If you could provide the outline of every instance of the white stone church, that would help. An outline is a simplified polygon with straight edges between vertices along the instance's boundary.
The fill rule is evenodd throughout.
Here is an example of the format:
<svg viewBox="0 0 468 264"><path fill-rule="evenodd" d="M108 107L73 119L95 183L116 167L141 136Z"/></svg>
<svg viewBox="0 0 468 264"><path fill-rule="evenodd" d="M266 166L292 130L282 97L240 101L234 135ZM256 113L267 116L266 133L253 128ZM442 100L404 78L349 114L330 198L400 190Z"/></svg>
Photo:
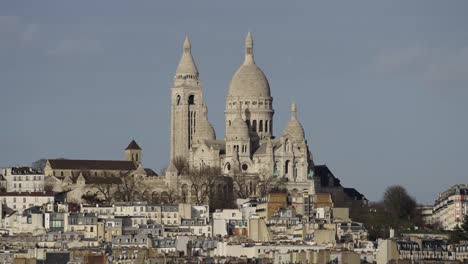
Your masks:
<svg viewBox="0 0 468 264"><path fill-rule="evenodd" d="M231 175L235 172L240 172L246 175L273 175L277 177L283 177L287 179L287 188L314 193L315 189L313 180L314 168L313 159L308 147L303 128L297 117L297 106L293 103L291 107L291 117L282 135L274 136L273 131L274 119L273 99L267 77L255 62L254 58L252 34L248 33L245 42L245 53L244 60L233 76L230 83L225 103L225 138L216 138L216 133L208 118L208 107L204 101L203 88L199 73L191 52L191 45L189 39L185 39L182 56L178 65L173 83L171 99L171 164L169 168L173 168L172 161L177 158L185 158L192 167L209 166L219 166L225 175Z"/></svg>

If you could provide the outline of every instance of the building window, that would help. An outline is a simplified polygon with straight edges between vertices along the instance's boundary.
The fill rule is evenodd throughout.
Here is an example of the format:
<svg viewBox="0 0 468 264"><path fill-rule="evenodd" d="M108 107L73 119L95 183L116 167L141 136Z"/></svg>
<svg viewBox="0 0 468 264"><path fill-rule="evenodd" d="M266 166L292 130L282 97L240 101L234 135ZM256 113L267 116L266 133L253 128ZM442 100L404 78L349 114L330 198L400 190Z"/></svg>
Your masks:
<svg viewBox="0 0 468 264"><path fill-rule="evenodd" d="M243 164L242 166L242 170L245 171L248 169L248 165L247 164Z"/></svg>
<svg viewBox="0 0 468 264"><path fill-rule="evenodd" d="M188 104L190 105L194 105L195 103L195 95L190 95L188 100Z"/></svg>
<svg viewBox="0 0 468 264"><path fill-rule="evenodd" d="M260 120L259 123L259 128L258 126L259 130L258 128L259 132L263 132L263 120Z"/></svg>

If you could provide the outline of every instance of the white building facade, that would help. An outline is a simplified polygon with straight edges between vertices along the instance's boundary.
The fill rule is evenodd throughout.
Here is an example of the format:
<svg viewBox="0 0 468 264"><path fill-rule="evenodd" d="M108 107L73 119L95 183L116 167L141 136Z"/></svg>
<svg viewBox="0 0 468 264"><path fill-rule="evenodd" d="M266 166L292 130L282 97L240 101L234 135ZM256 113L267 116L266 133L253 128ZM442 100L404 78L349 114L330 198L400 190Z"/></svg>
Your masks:
<svg viewBox="0 0 468 264"><path fill-rule="evenodd" d="M44 189L44 174L30 167L10 167L8 168L3 168L0 174L2 174L5 179L6 183L6 192L42 192Z"/></svg>
<svg viewBox="0 0 468 264"><path fill-rule="evenodd" d="M453 230L457 225L461 226L465 215L468 215L468 184L459 184L450 187L447 191L440 193L434 205L432 221L439 226L445 230Z"/></svg>
<svg viewBox="0 0 468 264"><path fill-rule="evenodd" d="M183 53L176 71L171 94L171 161L178 158L187 159L191 167L213 166L221 168L225 175L232 175L239 172L248 175L285 177L288 189L304 190L314 194L315 189L312 177L314 168L312 155L308 147L303 128L297 117L297 106L293 103L291 109L291 117L283 133L275 138L273 134L274 114L273 99L267 77L254 61L253 44L253 36L249 33L245 41L245 52L244 61L232 77L225 101L225 137L217 140L215 130L209 121L207 107L203 97L203 89L199 74L191 52L191 44L187 37L184 43ZM249 190L251 194L255 194L256 190Z"/></svg>

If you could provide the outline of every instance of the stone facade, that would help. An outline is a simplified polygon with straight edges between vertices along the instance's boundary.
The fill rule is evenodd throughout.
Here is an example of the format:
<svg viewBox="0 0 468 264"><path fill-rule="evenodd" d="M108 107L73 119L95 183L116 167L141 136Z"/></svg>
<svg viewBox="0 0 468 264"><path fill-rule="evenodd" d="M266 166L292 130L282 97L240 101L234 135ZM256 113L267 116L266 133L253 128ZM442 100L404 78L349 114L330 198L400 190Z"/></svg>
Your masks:
<svg viewBox="0 0 468 264"><path fill-rule="evenodd" d="M247 175L274 175L275 177L287 179L287 187L291 190L295 189L312 193L316 192L312 178L314 167L313 159L304 135L304 130L297 117L297 106L293 103L291 109L291 118L282 135L275 137L273 133L273 118L274 114L273 101L268 80L263 72L256 64L254 60L252 36L249 32L245 41L245 56L244 61L232 78L226 98L225 111L225 137L217 140L215 131L209 121L208 116L207 106L203 98L203 90L198 71L191 53L191 45L189 39L185 39L182 56L176 71L171 94L171 163L175 158L185 158L193 169L205 166L220 167L224 175L232 175L237 172Z"/></svg>

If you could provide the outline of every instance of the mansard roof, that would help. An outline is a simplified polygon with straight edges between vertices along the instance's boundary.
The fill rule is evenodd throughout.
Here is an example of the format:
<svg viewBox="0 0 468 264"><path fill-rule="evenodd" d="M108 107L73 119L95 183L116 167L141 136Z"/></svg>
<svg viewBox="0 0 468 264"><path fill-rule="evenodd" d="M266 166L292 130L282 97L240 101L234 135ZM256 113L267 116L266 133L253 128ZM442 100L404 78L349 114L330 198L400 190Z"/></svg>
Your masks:
<svg viewBox="0 0 468 264"><path fill-rule="evenodd" d="M110 160L80 160L58 159L49 159L48 162L52 169L69 170L114 170L127 171L136 170L137 168L136 164L132 161Z"/></svg>
<svg viewBox="0 0 468 264"><path fill-rule="evenodd" d="M320 177L321 186L324 187L341 187L340 180L333 175L333 174L327 166L328 165L317 165L315 166L314 167L314 174L316 177ZM332 183L332 185L329 184Z"/></svg>
<svg viewBox="0 0 468 264"><path fill-rule="evenodd" d="M354 188L343 188L344 193L353 200L367 200L365 196Z"/></svg>

